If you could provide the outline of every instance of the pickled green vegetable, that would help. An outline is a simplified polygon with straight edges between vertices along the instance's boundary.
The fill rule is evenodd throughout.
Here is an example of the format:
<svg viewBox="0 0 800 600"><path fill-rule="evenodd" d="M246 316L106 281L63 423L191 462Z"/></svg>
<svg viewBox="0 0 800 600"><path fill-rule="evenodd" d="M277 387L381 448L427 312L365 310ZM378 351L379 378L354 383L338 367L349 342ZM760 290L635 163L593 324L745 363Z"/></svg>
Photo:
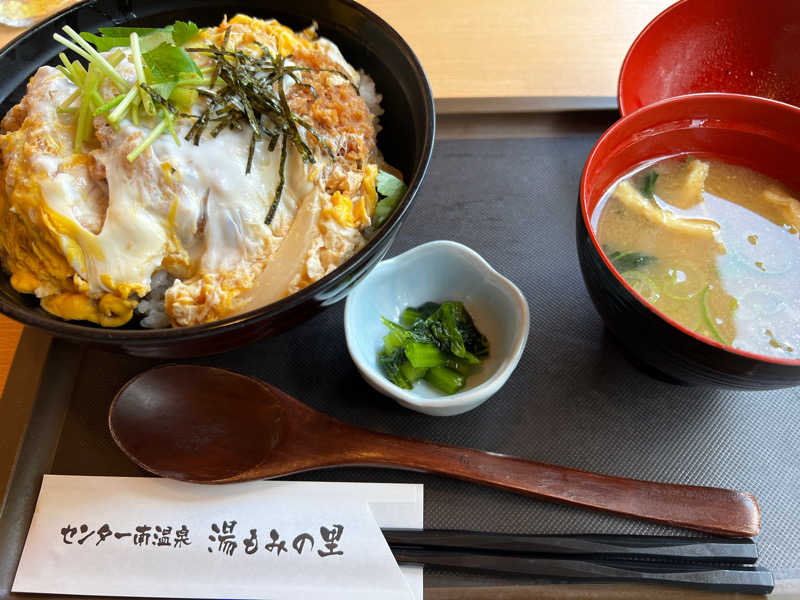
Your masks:
<svg viewBox="0 0 800 600"><path fill-rule="evenodd" d="M386 377L401 388L411 389L414 383L424 378L432 386L445 394L453 394L463 389L467 378L489 353L489 341L476 327L473 320L461 302L449 301L441 303L428 302L418 307L408 307L400 314L401 325L382 317L382 321L389 331L383 338L384 346L378 355L378 362Z"/></svg>

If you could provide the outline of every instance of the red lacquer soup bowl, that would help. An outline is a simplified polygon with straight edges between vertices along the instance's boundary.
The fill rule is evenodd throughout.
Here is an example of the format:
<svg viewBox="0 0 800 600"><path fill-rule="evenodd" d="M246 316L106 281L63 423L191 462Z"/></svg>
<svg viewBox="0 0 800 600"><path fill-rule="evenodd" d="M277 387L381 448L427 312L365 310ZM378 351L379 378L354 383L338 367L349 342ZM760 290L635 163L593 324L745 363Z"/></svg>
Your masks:
<svg viewBox="0 0 800 600"><path fill-rule="evenodd" d="M800 108L754 96L714 93L681 96L654 103L618 120L598 141L588 158L582 176L577 215L577 244L582 273L592 300L608 328L630 358L648 371L675 383L751 389L767 389L800 385L800 360L789 360L758 355L729 347L690 331L654 308L626 283L603 252L591 226L591 217L605 191L619 178L643 163L657 158L685 154L706 155L751 168L781 181L794 190L800 189Z"/></svg>
<svg viewBox="0 0 800 600"><path fill-rule="evenodd" d="M797 56L800 45L800 0L681 0L658 15L640 34L631 46L621 68L618 87L618 100L622 116L662 99L693 93L726 92L753 95L774 99L800 106L800 61Z"/></svg>

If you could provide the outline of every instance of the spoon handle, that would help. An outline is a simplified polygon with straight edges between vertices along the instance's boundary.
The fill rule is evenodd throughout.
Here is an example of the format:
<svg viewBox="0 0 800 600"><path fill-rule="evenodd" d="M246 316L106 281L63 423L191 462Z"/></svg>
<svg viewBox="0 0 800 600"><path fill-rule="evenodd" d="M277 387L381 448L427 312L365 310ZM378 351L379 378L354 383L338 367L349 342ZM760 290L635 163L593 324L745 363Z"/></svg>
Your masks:
<svg viewBox="0 0 800 600"><path fill-rule="evenodd" d="M545 499L725 536L748 537L756 535L760 527L760 511L755 497L747 492L725 489L645 481L600 474L503 455L374 433L371 440L361 439L367 443L364 456L351 456L358 464L389 465L435 473Z"/></svg>

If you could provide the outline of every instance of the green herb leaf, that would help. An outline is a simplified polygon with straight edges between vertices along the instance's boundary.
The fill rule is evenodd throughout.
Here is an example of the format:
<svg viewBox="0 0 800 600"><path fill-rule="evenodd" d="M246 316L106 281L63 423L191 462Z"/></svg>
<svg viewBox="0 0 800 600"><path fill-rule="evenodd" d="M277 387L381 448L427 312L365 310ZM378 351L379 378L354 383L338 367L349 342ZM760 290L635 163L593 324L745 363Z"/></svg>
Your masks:
<svg viewBox="0 0 800 600"><path fill-rule="evenodd" d="M94 34L86 32L81 32L80 36L87 41L95 46L98 52L106 52L116 47L125 47L129 45L129 37L100 37Z"/></svg>
<svg viewBox="0 0 800 600"><path fill-rule="evenodd" d="M140 48L143 53L149 52L163 44L173 45L173 40L171 32L165 29L166 30L160 30L140 38Z"/></svg>
<svg viewBox="0 0 800 600"><path fill-rule="evenodd" d="M160 28L112 27L99 29L100 36L85 31L80 34L83 38L94 45L99 52L105 52L117 47L127 47L130 43L130 35L135 32L139 35L142 52L150 51L165 43L181 46L196 36L199 32L197 25L192 22L177 21L174 25Z"/></svg>
<svg viewBox="0 0 800 600"><path fill-rule="evenodd" d="M407 190L407 186L403 181L392 175L379 169L376 184L376 188L379 194L384 197L377 203L373 217L373 222L375 226L379 226L384 223L396 208L400 201L404 196Z"/></svg>
<svg viewBox="0 0 800 600"><path fill-rule="evenodd" d="M379 170L377 177L377 192L383 196L390 197L405 193L406 185L399 179L393 175L381 170Z"/></svg>
<svg viewBox="0 0 800 600"><path fill-rule="evenodd" d="M142 55L149 70L151 85L164 99L169 98L177 84L182 74L194 74L201 76L201 71L189 54L183 49L168 43L163 43Z"/></svg>
<svg viewBox="0 0 800 600"><path fill-rule="evenodd" d="M172 41L171 26L167 28L140 28L124 27L98 28L102 37L86 32L81 32L80 36L87 41L93 44L99 52L105 52L117 47L128 47L130 44L130 35L135 32L140 36L142 49L144 51L154 48L164 41Z"/></svg>
<svg viewBox="0 0 800 600"><path fill-rule="evenodd" d="M153 82L161 82L176 79L182 74L193 74L202 75L201 71L189 54L184 49L165 43L163 43L151 51L142 54L153 78Z"/></svg>
<svg viewBox="0 0 800 600"><path fill-rule="evenodd" d="M104 37L121 38L129 39L130 35L135 32L140 36L145 36L157 31L163 31L165 28L147 28L125 27L106 27L97 29Z"/></svg>
<svg viewBox="0 0 800 600"><path fill-rule="evenodd" d="M401 366L406 362L406 357L403 348L398 348L390 353L382 351L378 354L378 362L384 373L390 381L402 388L407 389L412 389L413 387L401 370Z"/></svg>
<svg viewBox="0 0 800 600"><path fill-rule="evenodd" d="M199 33L199 29L197 25L191 21L187 23L180 21L176 21L172 28L172 35L173 41L177 46L181 46L191 40Z"/></svg>
<svg viewBox="0 0 800 600"><path fill-rule="evenodd" d="M655 170L650 170L644 177L642 185L641 190L644 196L648 198L652 198L654 194L654 187L659 175Z"/></svg>
<svg viewBox="0 0 800 600"><path fill-rule="evenodd" d="M177 85L177 81L166 81L168 82L154 83L149 86L157 92L162 98L167 99L171 96L173 92Z"/></svg>

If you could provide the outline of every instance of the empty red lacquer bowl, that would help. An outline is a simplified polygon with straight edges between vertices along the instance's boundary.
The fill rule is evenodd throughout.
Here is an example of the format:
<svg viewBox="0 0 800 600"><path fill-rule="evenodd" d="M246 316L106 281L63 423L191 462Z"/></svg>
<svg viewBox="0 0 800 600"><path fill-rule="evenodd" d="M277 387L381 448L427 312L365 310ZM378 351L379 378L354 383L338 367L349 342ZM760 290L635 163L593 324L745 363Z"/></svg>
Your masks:
<svg viewBox="0 0 800 600"><path fill-rule="evenodd" d="M744 165L780 180L794 190L800 190L800 108L779 102L746 95L713 93L689 95L663 100L642 108L620 119L600 138L589 156L582 175L577 218L577 244L582 273L591 297L608 328L634 362L670 381L687 384L753 389L781 388L800 384L800 361L767 357L731 348L692 332L652 307L624 281L603 252L591 226L591 216L603 194L617 179L644 162L661 157L685 154L711 155L728 162Z"/></svg>
<svg viewBox="0 0 800 600"><path fill-rule="evenodd" d="M752 95L778 100L800 106L800 0L682 0L659 14L639 35L630 48L621 69L618 85L618 103L623 116L661 99L693 93L712 92L728 92Z"/></svg>

